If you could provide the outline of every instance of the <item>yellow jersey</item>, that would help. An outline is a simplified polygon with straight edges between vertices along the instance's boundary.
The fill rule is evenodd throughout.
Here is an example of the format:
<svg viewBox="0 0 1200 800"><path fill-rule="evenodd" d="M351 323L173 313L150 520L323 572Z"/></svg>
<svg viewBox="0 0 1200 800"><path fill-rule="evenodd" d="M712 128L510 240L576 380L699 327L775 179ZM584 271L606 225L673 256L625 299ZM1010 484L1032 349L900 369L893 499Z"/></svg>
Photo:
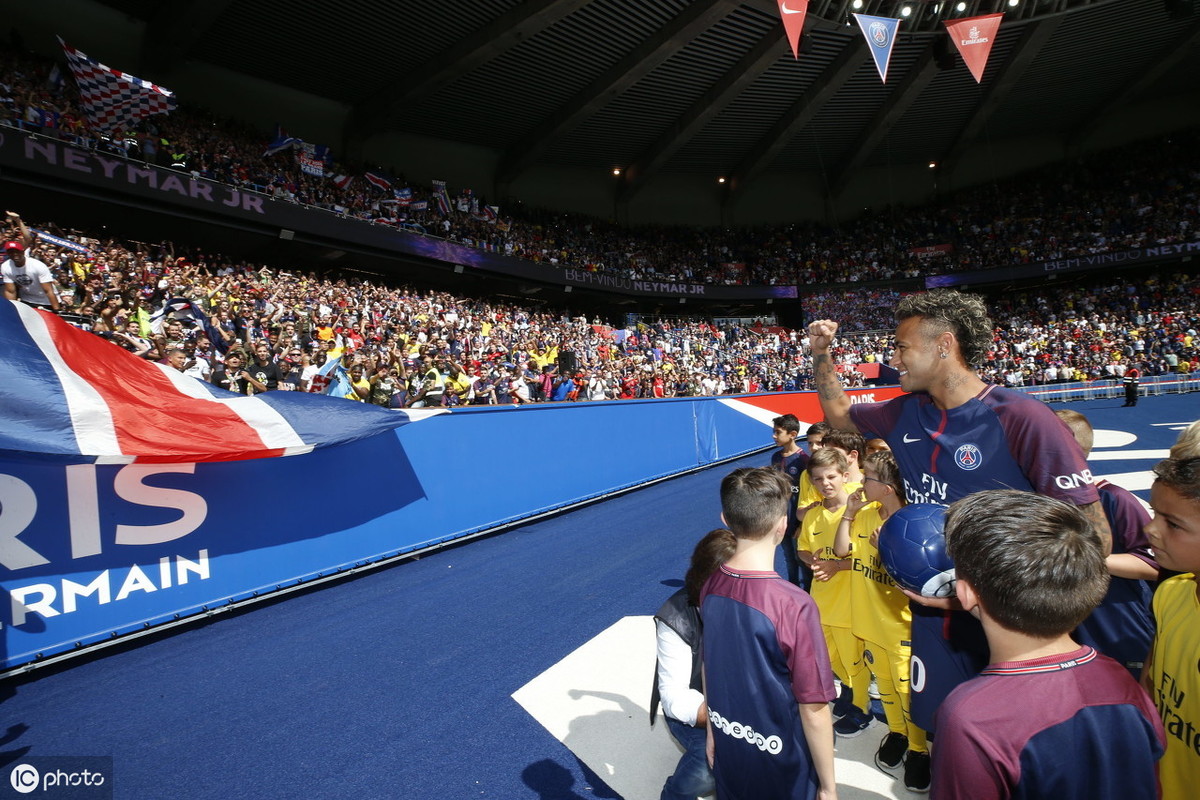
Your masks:
<svg viewBox="0 0 1200 800"><path fill-rule="evenodd" d="M856 637L891 650L908 645L911 637L911 613L908 597L900 590L882 565L877 546L871 543L871 535L883 524L878 503L873 503L859 510L851 524L850 534L852 567L851 574L852 631Z"/></svg>
<svg viewBox="0 0 1200 800"><path fill-rule="evenodd" d="M833 548L837 528L845 509L844 505L834 510L830 510L819 504L805 514L797 534L797 550L813 552L816 558L837 560ZM851 627L850 571L836 572L829 581L813 580L810 593L820 612L822 625L846 628Z"/></svg>
<svg viewBox="0 0 1200 800"><path fill-rule="evenodd" d="M1200 782L1200 672L1197 668L1197 659L1200 652L1200 601L1197 597L1197 584L1195 573L1186 573L1162 582L1154 595L1153 608L1158 631L1152 648L1150 670L1151 697L1160 713L1167 736L1167 749L1158 765L1163 800L1178 800L1194 797Z"/></svg>

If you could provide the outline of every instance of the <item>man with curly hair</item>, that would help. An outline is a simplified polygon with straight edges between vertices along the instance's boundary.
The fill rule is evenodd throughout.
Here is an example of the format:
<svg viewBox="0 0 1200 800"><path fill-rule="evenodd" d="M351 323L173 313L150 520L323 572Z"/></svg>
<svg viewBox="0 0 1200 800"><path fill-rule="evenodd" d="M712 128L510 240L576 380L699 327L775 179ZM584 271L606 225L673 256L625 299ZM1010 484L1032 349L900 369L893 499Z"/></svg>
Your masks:
<svg viewBox="0 0 1200 800"><path fill-rule="evenodd" d="M979 296L943 289L905 296L897 306L894 352L890 364L899 371L901 388L908 394L883 403L852 404L842 388L829 351L839 323L823 319L809 324L816 387L825 418L834 428L859 431L869 438L883 438L895 454L905 482L907 501L947 505L977 490L1019 488L1051 496L1081 507L1100 531L1106 548L1110 548L1109 528L1080 447L1047 405L1023 393L985 383L975 370L990 351L994 328Z"/></svg>
<svg viewBox="0 0 1200 800"><path fill-rule="evenodd" d="M1079 507L1099 533L1106 556L1111 550L1111 533L1082 450L1067 429L1048 406L1026 394L983 382L976 371L991 349L994 328L980 297L945 288L906 296L897 304L895 342L890 364L899 371L901 388L909 393L882 403L852 404L841 385L829 352L839 323L822 319L809 324L816 387L826 420L836 428L856 430L868 438L883 438L896 456L908 502L948 505L978 491L1013 488L1049 496ZM942 600L938 608L913 607L912 711L915 723L932 732L933 713L949 691L987 665L987 645L975 620L962 612L950 613L952 600Z"/></svg>

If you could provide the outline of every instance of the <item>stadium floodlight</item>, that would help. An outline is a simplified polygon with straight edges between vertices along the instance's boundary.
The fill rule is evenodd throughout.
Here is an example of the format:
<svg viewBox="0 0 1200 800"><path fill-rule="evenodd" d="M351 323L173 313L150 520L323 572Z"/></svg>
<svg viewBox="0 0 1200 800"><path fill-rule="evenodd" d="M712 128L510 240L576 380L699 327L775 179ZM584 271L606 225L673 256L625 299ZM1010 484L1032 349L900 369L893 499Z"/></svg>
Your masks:
<svg viewBox="0 0 1200 800"><path fill-rule="evenodd" d="M900 12L902 17L906 18L912 15L912 7L907 5L902 7Z"/></svg>

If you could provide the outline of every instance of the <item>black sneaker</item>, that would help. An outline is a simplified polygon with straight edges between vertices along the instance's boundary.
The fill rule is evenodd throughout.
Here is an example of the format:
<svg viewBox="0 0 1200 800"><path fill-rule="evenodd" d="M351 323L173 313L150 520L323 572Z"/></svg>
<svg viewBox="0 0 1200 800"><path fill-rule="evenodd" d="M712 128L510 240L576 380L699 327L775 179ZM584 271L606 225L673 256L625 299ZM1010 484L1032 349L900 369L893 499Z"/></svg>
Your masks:
<svg viewBox="0 0 1200 800"><path fill-rule="evenodd" d="M902 764L908 747L908 739L906 735L890 731L883 739L875 755L875 763L883 771L894 769Z"/></svg>
<svg viewBox="0 0 1200 800"><path fill-rule="evenodd" d="M838 697L835 701L832 707L832 715L835 720L840 719L855 710L853 702L853 694L850 686L843 684Z"/></svg>
<svg viewBox="0 0 1200 800"><path fill-rule="evenodd" d="M907 789L914 792L925 793L929 791L931 782L930 757L927 752L922 753L909 750L905 758L904 779L904 784Z"/></svg>
<svg viewBox="0 0 1200 800"><path fill-rule="evenodd" d="M833 728L836 735L845 738L853 738L863 733L871 725L872 717L853 706L851 711L834 723Z"/></svg>

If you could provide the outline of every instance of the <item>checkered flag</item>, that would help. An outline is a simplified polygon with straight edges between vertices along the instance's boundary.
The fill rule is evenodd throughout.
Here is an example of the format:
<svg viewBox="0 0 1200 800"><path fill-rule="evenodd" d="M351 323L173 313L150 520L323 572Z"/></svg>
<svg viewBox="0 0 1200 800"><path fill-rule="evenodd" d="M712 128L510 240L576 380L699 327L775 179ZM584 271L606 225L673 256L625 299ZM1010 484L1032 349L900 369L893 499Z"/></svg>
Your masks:
<svg viewBox="0 0 1200 800"><path fill-rule="evenodd" d="M169 91L149 82L102 65L59 39L77 83L84 111L93 129L105 133L128 130L139 120L152 115L171 112L176 106L175 96Z"/></svg>

